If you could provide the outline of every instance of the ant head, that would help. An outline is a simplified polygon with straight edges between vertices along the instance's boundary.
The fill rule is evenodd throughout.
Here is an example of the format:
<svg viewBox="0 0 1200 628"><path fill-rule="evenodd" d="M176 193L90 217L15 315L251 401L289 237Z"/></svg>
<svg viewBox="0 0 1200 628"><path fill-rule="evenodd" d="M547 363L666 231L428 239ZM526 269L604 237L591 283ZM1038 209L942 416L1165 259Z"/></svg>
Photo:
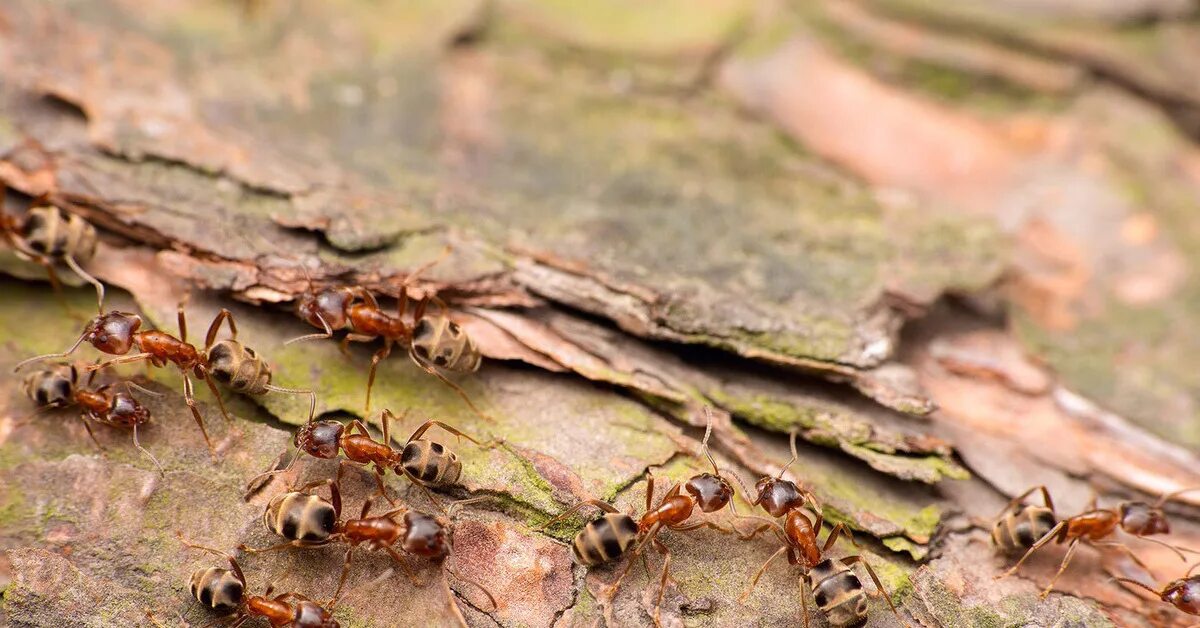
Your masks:
<svg viewBox="0 0 1200 628"><path fill-rule="evenodd" d="M290 624L296 628L340 628L340 624L333 618L332 613L313 600L300 600L295 607L295 614Z"/></svg>
<svg viewBox="0 0 1200 628"><path fill-rule="evenodd" d="M315 457L325 459L337 458L340 445L340 439L345 429L343 423L332 420L325 420L323 421L314 421L307 423L297 430L294 439L294 444L297 449Z"/></svg>
<svg viewBox="0 0 1200 628"><path fill-rule="evenodd" d="M755 485L757 495L753 503L762 506L771 516L778 517L786 514L789 510L803 506L805 499L804 495L792 481L769 476L761 479Z"/></svg>
<svg viewBox="0 0 1200 628"><path fill-rule="evenodd" d="M702 511L706 513L714 512L726 507L733 497L734 491L729 482L720 476L708 473L702 473L691 478L685 485L685 490L695 498Z"/></svg>
<svg viewBox="0 0 1200 628"><path fill-rule="evenodd" d="M1147 536L1157 534L1166 534L1170 532L1169 523L1163 510L1157 506L1152 506L1143 502L1124 502L1119 506L1121 528L1127 533L1137 536Z"/></svg>
<svg viewBox="0 0 1200 628"><path fill-rule="evenodd" d="M121 391L114 394L108 412L108 418L121 425L126 426L140 425L146 423L150 417L150 411L128 392Z"/></svg>
<svg viewBox="0 0 1200 628"><path fill-rule="evenodd" d="M132 349L134 334L141 328L142 318L136 314L125 312L114 311L103 314L92 319L87 325L83 334L83 340L89 343L102 352L114 355L125 355Z"/></svg>
<svg viewBox="0 0 1200 628"><path fill-rule="evenodd" d="M450 548L445 525L442 521L435 517L415 511L408 511L404 516L404 523L406 528L403 541L403 547L406 552L426 558L440 558L448 555Z"/></svg>
<svg viewBox="0 0 1200 628"><path fill-rule="evenodd" d="M335 288L323 290L319 292L308 291L297 300L297 312L300 317L314 327L324 329L328 326L332 330L345 328L348 323L346 308L352 300L352 295L348 290Z"/></svg>
<svg viewBox="0 0 1200 628"><path fill-rule="evenodd" d="M1167 585L1161 594L1162 600L1171 604L1182 611L1194 615L1200 615L1200 576L1191 576L1185 579L1176 580Z"/></svg>

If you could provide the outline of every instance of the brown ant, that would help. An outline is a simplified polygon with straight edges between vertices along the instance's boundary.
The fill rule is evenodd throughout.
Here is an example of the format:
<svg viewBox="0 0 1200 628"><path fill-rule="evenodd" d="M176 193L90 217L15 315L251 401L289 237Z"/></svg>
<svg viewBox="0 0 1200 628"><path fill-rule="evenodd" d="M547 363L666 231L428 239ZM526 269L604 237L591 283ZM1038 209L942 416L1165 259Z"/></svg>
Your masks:
<svg viewBox="0 0 1200 628"><path fill-rule="evenodd" d="M705 527L728 533L736 530L723 527L711 521L688 522L697 506L704 513L716 512L728 506L733 509L734 488L722 475L708 448L708 443L712 430L712 415L709 411L709 420L701 448L716 473L700 473L681 484L676 484L667 491L657 506L653 506L655 479L648 476L644 514L637 520L606 502L594 499L578 503L538 528L544 529L588 506L594 506L605 513L600 518L589 521L573 540L571 547L573 562L589 567L616 561L633 548L628 564L609 590L608 600L612 600L633 562L631 557L640 555L648 543L664 556L659 588L652 617L656 626L661 625L660 607L669 579L671 556L669 549L657 536L665 528L682 532ZM682 487L688 494L680 493Z"/></svg>
<svg viewBox="0 0 1200 628"><path fill-rule="evenodd" d="M261 474L248 482L247 497L261 487L263 478L288 471L303 454L323 459L336 459L341 451L346 457L340 465L354 464L364 467L372 464L379 493L389 500L384 489L383 477L387 469L405 476L422 490L433 503L438 503L427 487L438 487L456 484L460 478L462 465L455 453L439 443L421 438L427 430L436 426L479 445L474 438L441 421L429 420L418 427L410 436L402 448L392 448L389 430L389 423L397 418L386 408L381 415L383 434L382 442L371 437L365 422L355 419L347 425L335 420L310 421L297 430L293 442L298 451L286 468Z"/></svg>
<svg viewBox="0 0 1200 628"><path fill-rule="evenodd" d="M1104 541L1119 529L1132 536L1164 546L1175 552L1182 560L1186 560L1182 551L1194 552L1148 537L1152 535L1169 533L1170 526L1162 507L1169 499L1184 492L1197 489L1186 489L1165 494L1153 505L1138 501L1123 501L1114 508L1097 508L1095 496L1083 513L1059 521L1034 542L1015 565L997 578L1002 578L1014 574L1025 560L1037 550L1051 542L1068 544L1067 550L1055 575L1041 594L1042 599L1047 596L1070 562L1080 542L1086 541L1095 546L1106 546L1119 548L1145 569L1145 566L1127 546L1117 541ZM1054 515L1054 505L1045 486L1035 486L1010 502L1009 508L1023 500L1034 492L1040 491L1050 512Z"/></svg>
<svg viewBox="0 0 1200 628"><path fill-rule="evenodd" d="M389 554L403 569L416 586L422 586L403 555L407 555L443 562L451 550L448 534L449 521L401 506L377 516L369 516L374 498L365 501L359 517L341 520L342 506L340 484L343 467L339 467L338 477L334 480L317 481L279 495L272 499L265 510L263 520L268 531L288 539L283 543L261 549L252 549L240 544L239 549L251 554L286 549L301 549L344 543L347 547L341 575L330 606L338 602L350 570L354 550L361 545L371 550L381 550ZM495 609L498 605L491 593L481 584L463 577L450 569L442 562L443 570L481 589ZM448 602L461 625L467 625L454 597L447 587ZM326 500L310 491L321 486L329 486L330 499ZM471 500L452 503L451 510Z"/></svg>
<svg viewBox="0 0 1200 628"><path fill-rule="evenodd" d="M136 448L153 462L161 475L166 475L159 461L147 450L141 446L138 437L138 427L149 422L150 412L132 394L129 388L132 384L126 382L126 391L119 391L113 383L91 389L96 372L91 370L86 382L81 385L79 369L75 364L59 364L30 373L23 381L23 389L26 395L39 406L35 414L45 411L76 406L81 409L80 418L90 438L100 451L105 451L92 430L91 422L116 427L132 427L133 441ZM147 394L158 395L139 386Z"/></svg>
<svg viewBox="0 0 1200 628"><path fill-rule="evenodd" d="M43 265L55 290L61 292L61 286L54 263L61 260L74 272L96 288L98 311L102 313L105 290L103 284L81 267L81 263L86 263L94 257L99 239L95 227L78 215L63 212L57 207L45 202L44 197L35 200L29 210L22 217L13 217L3 212L6 187L0 182L0 234L10 245L19 257Z"/></svg>
<svg viewBox="0 0 1200 628"><path fill-rule="evenodd" d="M1192 575L1199 563L1190 568L1183 578L1171 581L1160 590L1156 590L1140 582L1126 578L1118 577L1113 580L1136 586L1153 594L1163 601L1190 615L1200 615L1200 575Z"/></svg>
<svg viewBox="0 0 1200 628"><path fill-rule="evenodd" d="M270 584L261 596L245 595L246 579L235 557L225 552L187 542L181 538L181 542L188 547L212 553L228 559L231 569L212 567L195 570L189 580L189 588L194 598L207 608L227 614L211 623L232 619L231 628L236 628L257 617L265 618L274 628L339 628L340 624L333 618L332 611L337 599L323 605L293 591L273 597L274 585Z"/></svg>
<svg viewBox="0 0 1200 628"><path fill-rule="evenodd" d="M439 262L441 258L414 270L401 285L397 311L394 316L384 312L373 294L362 286L336 287L315 291L310 275L307 291L297 300L296 309L298 316L311 325L325 331L290 339L286 344L308 340L332 338L335 330L348 330L339 347L347 354L349 342L369 342L381 338L384 344L372 356L367 385L366 414L370 415L370 400L378 364L390 355L395 342L407 347L409 356L416 365L456 391L476 415L489 421L494 420L479 410L462 388L444 376L438 369L466 373L478 371L482 357L474 341L459 324L449 318L447 305L436 297L426 297L417 302L410 324L405 322L408 299L407 292L409 283L421 273ZM437 315L426 315L427 304L432 301L442 310Z"/></svg>
<svg viewBox="0 0 1200 628"><path fill-rule="evenodd" d="M897 618L904 622L872 567L858 554L835 561L825 556L842 534L856 547L852 534L843 522L836 524L830 531L824 543L820 544L818 538L824 522L821 505L812 493L783 478L784 474L797 459L796 432L791 432L789 441L792 457L775 476L765 476L756 483L756 497L752 503L763 507L772 518L784 517L783 524L757 516L742 516L766 522L748 534L739 534L745 541L765 530L771 529L783 544L758 570L741 598L745 601L762 575L774 560L786 552L790 564L801 566L801 583L811 589L817 608L831 625L840 627L862 624L867 618L867 594L852 566L861 563ZM810 623L807 600L802 589L801 598L805 627ZM812 518L807 514L806 505L811 509Z"/></svg>
<svg viewBox="0 0 1200 628"><path fill-rule="evenodd" d="M120 364L147 361L158 368L170 363L176 364L183 376L185 400L197 424L200 428L211 455L215 460L216 455L194 397L193 385L188 372L205 381L215 398L226 422L232 427L232 422L214 382L209 352L213 347L221 324L227 320L236 337L232 314L226 309L222 309L213 320L208 330L204 349L200 350L187 342L186 316L182 302L177 311L180 339L159 330L140 331L143 321L140 315L126 312L112 311L93 318L73 345L64 352L33 357L17 364L15 371L28 364L46 359L66 357L85 341L104 353L121 356L89 367L90 371ZM128 355L136 347L139 353Z"/></svg>

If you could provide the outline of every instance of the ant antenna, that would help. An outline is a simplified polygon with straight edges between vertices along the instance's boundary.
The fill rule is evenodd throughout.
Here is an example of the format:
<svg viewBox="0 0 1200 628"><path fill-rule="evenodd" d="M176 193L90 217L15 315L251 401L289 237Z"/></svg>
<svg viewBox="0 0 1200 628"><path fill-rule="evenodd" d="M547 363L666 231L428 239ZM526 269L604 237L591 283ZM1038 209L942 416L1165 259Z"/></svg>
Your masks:
<svg viewBox="0 0 1200 628"><path fill-rule="evenodd" d="M782 479L784 474L791 465L795 463L798 457L796 442L797 434L794 430L790 432L790 448L792 456L790 460L782 467L776 477L777 480Z"/></svg>
<svg viewBox="0 0 1200 628"><path fill-rule="evenodd" d="M1163 494L1160 498L1154 505L1157 508L1162 507L1166 502L1179 495L1188 492L1200 490L1200 487L1190 487Z"/></svg>
<svg viewBox="0 0 1200 628"><path fill-rule="evenodd" d="M97 303L98 313L104 315L103 303L105 296L105 289L102 283L93 276L82 269L72 255L68 254L62 256L69 267L79 276L94 286L97 292Z"/></svg>
<svg viewBox="0 0 1200 628"><path fill-rule="evenodd" d="M76 350L82 343L86 334L81 334L72 346L64 352L47 354L32 357L20 362L13 368L13 372L19 372L23 367L36 362L52 359L65 358Z"/></svg>
<svg viewBox="0 0 1200 628"><path fill-rule="evenodd" d="M709 449L708 444L713 428L713 415L710 406L704 406L707 422L705 434L702 440L701 448L707 458L712 466L717 476L721 475L718 466Z"/></svg>
<svg viewBox="0 0 1200 628"><path fill-rule="evenodd" d="M310 390L279 387L268 383L264 388L269 391L291 394L303 394L309 396L310 404L309 402L310 410L308 420L309 424L313 421L315 414L316 402L317 402L315 393Z"/></svg>
<svg viewBox="0 0 1200 628"><path fill-rule="evenodd" d="M1149 592L1158 597L1161 597L1161 592L1141 582L1129 578L1119 577L1114 577L1109 580L1133 585Z"/></svg>
<svg viewBox="0 0 1200 628"><path fill-rule="evenodd" d="M138 439L137 424L134 424L133 429L133 441L136 448L145 455L150 458L157 468L161 477L165 478L165 472L162 466L159 462L149 451L142 447Z"/></svg>

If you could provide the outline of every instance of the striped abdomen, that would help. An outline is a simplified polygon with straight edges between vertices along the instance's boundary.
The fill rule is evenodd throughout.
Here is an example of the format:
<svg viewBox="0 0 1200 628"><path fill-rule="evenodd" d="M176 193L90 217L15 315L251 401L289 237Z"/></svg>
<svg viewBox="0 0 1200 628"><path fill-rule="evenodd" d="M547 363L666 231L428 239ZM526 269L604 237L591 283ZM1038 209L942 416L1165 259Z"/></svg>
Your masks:
<svg viewBox="0 0 1200 628"><path fill-rule="evenodd" d="M868 611L867 595L858 577L848 565L828 559L824 559L810 570L808 575L814 598L817 607L832 626L839 627L858 625L866 620Z"/></svg>
<svg viewBox="0 0 1200 628"><path fill-rule="evenodd" d="M72 401L79 377L75 365L62 364L31 373L23 380L24 393L39 406L44 407L49 406L58 407L69 405Z"/></svg>
<svg viewBox="0 0 1200 628"><path fill-rule="evenodd" d="M452 485L457 483L461 476L462 466L455 453L436 442L420 439L408 443L402 451L400 465L405 471L425 484L432 486Z"/></svg>
<svg viewBox="0 0 1200 628"><path fill-rule="evenodd" d="M457 372L473 372L480 367L481 355L475 343L457 323L444 316L431 317L426 316L417 321L413 329L412 350L417 357L440 368Z"/></svg>
<svg viewBox="0 0 1200 628"><path fill-rule="evenodd" d="M33 250L51 257L58 257L69 255L79 262L86 262L94 256L97 244L97 234L94 227L80 217L73 214L65 214L55 206L39 206L30 209L26 214L24 228L26 241Z"/></svg>
<svg viewBox="0 0 1200 628"><path fill-rule="evenodd" d="M208 369L215 379L239 393L253 395L261 395L267 393L267 386L271 383L272 373L268 364L251 348L231 339L227 339L214 344L207 353Z"/></svg>
<svg viewBox="0 0 1200 628"><path fill-rule="evenodd" d="M290 540L310 542L324 542L334 533L337 522L337 515L331 503L319 496L297 492L288 492L274 497L267 506L263 518L264 524L268 531Z"/></svg>
<svg viewBox="0 0 1200 628"><path fill-rule="evenodd" d="M236 609L241 604L244 590L244 583L230 570L212 567L200 569L194 572L190 579L190 590L195 599L208 608L221 612L230 612Z"/></svg>
<svg viewBox="0 0 1200 628"><path fill-rule="evenodd" d="M619 513L610 513L589 522L575 538L572 547L573 558L575 563L587 566L597 565L617 559L634 544L638 536L638 525L632 517Z"/></svg>
<svg viewBox="0 0 1200 628"><path fill-rule="evenodd" d="M1053 511L1041 506L1021 505L1002 516L993 524L992 535L993 544L1006 552L1014 553L1028 549L1052 529L1056 525L1057 520Z"/></svg>

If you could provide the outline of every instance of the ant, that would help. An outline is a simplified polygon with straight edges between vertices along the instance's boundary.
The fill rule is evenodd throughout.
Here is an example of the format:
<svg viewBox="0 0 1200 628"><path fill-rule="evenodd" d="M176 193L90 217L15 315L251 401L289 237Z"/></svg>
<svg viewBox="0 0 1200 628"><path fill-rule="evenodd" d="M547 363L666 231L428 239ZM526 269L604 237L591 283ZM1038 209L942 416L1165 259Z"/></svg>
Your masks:
<svg viewBox="0 0 1200 628"><path fill-rule="evenodd" d="M832 528L823 544L819 544L819 534L824 523L821 505L812 493L783 478L784 474L797 459L796 432L791 432L789 441L792 457L775 476L765 476L756 483L756 496L752 504L762 506L771 517L784 517L782 527L778 522L751 515L740 517L757 519L766 522L748 534L738 534L744 540L751 539L764 530L772 530L783 544L759 569L740 599L745 600L771 563L783 553L787 553L789 564L800 565L802 584L812 590L817 609L831 625L840 627L862 624L867 618L867 594L853 567L854 563L863 565L878 590L883 596L894 614L904 623L892 601L870 564L860 555L845 557L836 562L825 555L842 535L854 546L858 547L846 525L840 522ZM810 623L807 600L802 589L801 598L805 627ZM805 505L811 507L813 518L806 514Z"/></svg>
<svg viewBox="0 0 1200 628"><path fill-rule="evenodd" d="M1156 590L1140 582L1126 578L1118 577L1114 580L1139 587L1155 595L1165 602L1190 615L1200 615L1200 575L1192 575L1199 563L1190 568L1183 578L1171 581L1160 590Z"/></svg>
<svg viewBox="0 0 1200 628"><path fill-rule="evenodd" d="M422 586L405 559L404 554L442 562L451 552L448 535L449 521L401 506L374 517L369 516L373 503L373 497L365 501L359 517L342 520L341 473L344 467L339 467L337 479L317 481L279 495L271 500L264 512L263 521L268 531L287 539L284 543L260 549L249 548L243 544L238 549L251 554L291 548L300 549L344 543L347 547L341 575L330 605L336 604L347 579L352 562L354 550L362 544L371 550L381 550L389 554L403 569L416 586ZM495 609L498 605L491 593L481 584L463 577L443 564L444 571L481 589ZM451 609L463 627L467 625L454 597L447 587L447 594ZM330 499L326 500L310 491L326 485L330 491ZM452 509L474 500L464 500L451 505Z"/></svg>
<svg viewBox="0 0 1200 628"><path fill-rule="evenodd" d="M26 395L38 405L38 409L34 414L49 410L78 406L81 410L80 418L89 436L98 449L105 451L93 432L90 422L116 427L132 427L134 446L155 464L161 475L165 475L162 466L154 456L140 445L137 432L139 426L148 423L151 413L133 396L129 386L137 386L126 381L126 391L116 390L116 384L107 384L95 389L90 389L95 376L95 371L91 371L85 383L81 385L79 369L75 364L59 364L31 373L23 380L23 389ZM158 394L138 386L142 391L152 395Z"/></svg>
<svg viewBox="0 0 1200 628"><path fill-rule="evenodd" d="M1164 546L1175 552L1182 560L1186 560L1182 551L1194 552L1148 537L1152 535L1169 533L1170 526L1162 507L1169 499L1182 493L1196 489L1190 488L1165 494L1153 505L1138 501L1123 501L1113 508L1097 508L1095 495L1084 512L1059 521L1034 542L1015 565L997 578L1002 578L1014 574L1024 561L1037 550L1051 542L1068 544L1067 550L1055 575L1041 594L1042 599L1047 596L1070 562L1080 542L1086 541L1095 546L1106 546L1119 548L1128 555L1140 566L1146 567L1127 546L1117 541L1104 541L1119 529L1132 536ZM1035 486L1011 501L1006 510L1010 509L1035 492L1040 492L1051 515L1056 518L1053 503L1046 486Z"/></svg>
<svg viewBox="0 0 1200 628"><path fill-rule="evenodd" d="M263 485L259 482L264 478L288 471L303 453L321 459L335 459L341 451L348 458L339 465L356 464L364 467L373 465L378 492L391 502L384 489L383 477L386 470L403 475L424 491L433 503L439 503L427 489L457 484L461 476L462 465L455 453L439 443L421 438L434 425L479 445L474 438L441 421L429 420L418 427L400 449L391 446L389 423L397 418L386 408L382 413L383 440L378 442L371 436L364 422L357 419L350 422L348 426L336 420L310 421L298 429L292 440L298 451L286 468L260 474L247 483L247 498Z"/></svg>
<svg viewBox="0 0 1200 628"><path fill-rule="evenodd" d="M95 227L78 215L64 212L57 207L46 202L44 196L34 200L29 210L22 217L13 217L2 211L7 187L0 183L0 234L10 245L18 257L44 266L54 289L61 294L61 285L55 267L55 262L60 260L79 276L96 288L98 312L103 313L104 285L81 267L81 263L86 263L94 257L98 242L98 236Z"/></svg>
<svg viewBox="0 0 1200 628"><path fill-rule="evenodd" d="M488 421L494 420L479 410L463 389L439 372L439 368L454 372L471 373L479 369L482 357L477 345L459 324L450 319L447 305L436 297L425 297L418 301L412 314L412 324L405 323L408 284L421 273L441 261L450 252L448 247L442 257L415 270L401 284L396 315L384 313L373 294L362 286L332 287L317 291L308 272L308 289L297 301L296 310L301 319L324 331L291 339L284 345L308 340L333 338L334 330L348 330L340 345L342 352L348 354L349 342L369 342L381 337L385 343L372 356L367 385L366 414L370 415L370 400L378 364L390 355L395 342L408 347L408 355L416 365L456 391L476 415ZM441 311L435 315L426 315L426 307L431 300Z"/></svg>
<svg viewBox="0 0 1200 628"><path fill-rule="evenodd" d="M209 552L228 559L231 569L213 567L197 569L189 578L189 588L194 598L209 609L227 614L212 623L233 619L230 628L236 628L257 617L265 618L274 628L340 628L340 624L333 618L332 611L337 599L323 605L293 591L271 598L275 586L271 583L261 596L245 594L246 579L235 557L225 552L187 542L181 538L181 542L187 547ZM294 604L288 602L293 599L297 600Z"/></svg>
<svg viewBox="0 0 1200 628"><path fill-rule="evenodd" d="M204 352L212 378L240 394L262 396L270 392L304 395L309 396L309 410L308 421L311 422L315 416L316 396L312 390L279 387L272 384L272 368L254 349L243 344L237 340L237 328L231 313L227 318L232 337L217 342L213 345L211 332Z"/></svg>
<svg viewBox="0 0 1200 628"><path fill-rule="evenodd" d="M27 364L48 359L67 357L85 340L103 353L120 356L102 363L90 366L88 370L96 370L120 364L147 361L158 368L170 363L176 364L183 376L185 401L202 433L211 456L217 458L194 397L193 385L188 372L205 381L215 398L226 422L232 427L232 422L213 380L212 365L209 352L213 347L221 324L227 321L236 338L232 312L223 308L216 316L209 327L203 351L187 342L186 314L182 302L178 309L179 338L158 330L139 331L143 321L140 315L127 312L112 311L93 318L73 345L64 352L33 357L19 363L13 370L18 371ZM140 351L136 354L128 355L135 347Z"/></svg>
<svg viewBox="0 0 1200 628"><path fill-rule="evenodd" d="M647 480L644 514L637 520L606 502L594 499L576 504L539 528L544 529L588 506L594 506L605 513L599 518L589 521L575 537L571 545L573 562L589 567L616 561L633 548L630 556L640 556L645 546L650 543L664 558L659 588L652 617L656 626L661 625L660 608L668 581L671 556L669 549L657 536L665 528L681 532L706 527L727 533L733 531L710 521L686 523L697 506L704 513L716 512L728 506L733 510L734 487L722 475L708 448L708 443L712 430L712 414L708 410L708 423L701 448L716 473L700 473L670 488L662 498L657 507L653 506L655 479L651 474ZM633 563L631 559L609 590L608 600L612 600ZM688 493L682 495L681 487Z"/></svg>

